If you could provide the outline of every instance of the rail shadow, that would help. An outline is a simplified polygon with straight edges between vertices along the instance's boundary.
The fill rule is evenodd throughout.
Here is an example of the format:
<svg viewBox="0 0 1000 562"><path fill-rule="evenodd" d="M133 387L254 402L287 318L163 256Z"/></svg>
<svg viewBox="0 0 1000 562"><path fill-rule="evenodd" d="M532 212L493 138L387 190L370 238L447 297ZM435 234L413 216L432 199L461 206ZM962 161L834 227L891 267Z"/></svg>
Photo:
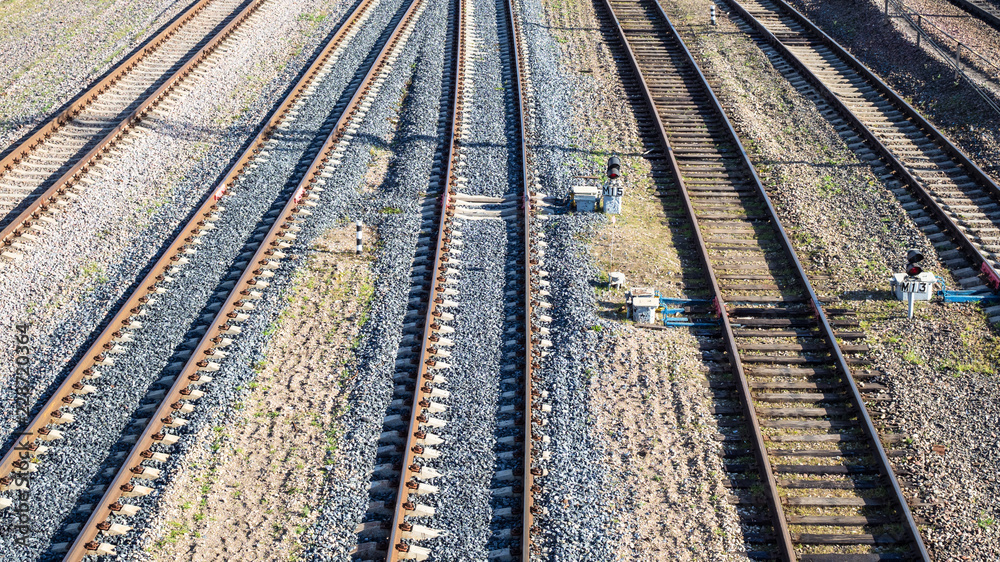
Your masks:
<svg viewBox="0 0 1000 562"><path fill-rule="evenodd" d="M993 175L995 182L1000 176L1000 153L977 136L976 130L1000 131L1000 116L978 101L980 96L966 81L954 82L954 67L929 55L893 26L888 16L873 3L848 0L788 0L790 4L837 41L855 57L875 73L939 127L946 126L950 128L947 134L962 147L967 154L980 154L977 164ZM988 93L995 103L1000 104L1000 98L994 93ZM975 124L975 130L960 126L964 124Z"/></svg>

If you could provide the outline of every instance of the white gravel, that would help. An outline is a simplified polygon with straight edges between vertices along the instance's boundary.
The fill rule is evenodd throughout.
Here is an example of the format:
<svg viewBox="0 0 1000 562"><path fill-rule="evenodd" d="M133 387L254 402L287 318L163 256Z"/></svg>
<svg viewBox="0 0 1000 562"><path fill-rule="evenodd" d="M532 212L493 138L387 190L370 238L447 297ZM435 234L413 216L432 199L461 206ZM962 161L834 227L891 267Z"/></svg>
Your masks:
<svg viewBox="0 0 1000 562"><path fill-rule="evenodd" d="M5 3L0 16L0 138L0 146L6 146L26 133L125 57L136 47L194 2L190 0L114 0L110 2L78 2L70 0L13 0Z"/></svg>

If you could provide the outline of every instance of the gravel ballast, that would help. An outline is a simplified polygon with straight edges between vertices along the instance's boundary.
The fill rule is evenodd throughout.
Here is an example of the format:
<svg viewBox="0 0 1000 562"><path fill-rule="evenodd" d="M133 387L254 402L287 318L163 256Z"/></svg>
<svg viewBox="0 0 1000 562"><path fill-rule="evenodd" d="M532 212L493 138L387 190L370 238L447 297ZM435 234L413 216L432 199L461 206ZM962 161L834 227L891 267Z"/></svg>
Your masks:
<svg viewBox="0 0 1000 562"><path fill-rule="evenodd" d="M324 25L300 20L302 9L325 10L314 4L291 8L269 3L248 22L241 38L226 44L230 50L199 79L188 82L193 90L177 97L175 110L151 117L105 160L106 169L85 176L93 181L39 238L27 245L23 259L0 264L0 313L5 330L20 321L32 322L33 367L32 400L36 400L45 392L94 331L171 235L193 210L294 77L307 61L310 51L337 22L329 15ZM0 438L6 441L19 423L10 400L0 400ZM13 372L11 363L0 365L0 380L8 380ZM348 6L337 9L342 15Z"/></svg>
<svg viewBox="0 0 1000 562"><path fill-rule="evenodd" d="M883 3L875 0L857 3L849 1L817 2L813 0L790 0L791 4L848 50L914 106L996 181L1000 180L1000 115L988 107L966 81L954 82L954 69L950 60L943 60L929 53L927 45L916 47L915 36L905 30L905 24L886 17ZM978 45L987 57L993 54L991 49ZM995 82L993 86L994 103L998 102Z"/></svg>
<svg viewBox="0 0 1000 562"><path fill-rule="evenodd" d="M773 67L774 62L745 35L728 33L740 29L721 17L717 33L708 31L703 16L712 2L684 1L674 6L675 21L690 22L679 29L705 70L717 80L716 89L743 138L815 287L823 294L841 298L840 305L855 310L872 351L866 357L889 390L879 397L891 401L867 403L879 432L903 434L902 455L892 459L906 494L922 505L913 511L928 521L921 533L935 560L990 560L999 549L994 522L998 515L995 448L984 446L997 440L992 427L998 413L993 401L981 397L995 395L995 374L998 364L996 335L975 305L919 304L914 321L906 321L906 307L889 293L889 272L901 270L906 248L917 247L928 257L922 265L954 287L950 273L942 267L929 240L919 232L874 170L852 154L820 111L824 109L795 89ZM827 29L835 35L863 28L857 8L825 6L817 20L842 22ZM866 59L868 41L893 41L891 33L856 35L855 53ZM889 73L889 82L908 91L897 65ZM939 106L934 118L964 122L963 113L944 117ZM893 50L907 61L912 50Z"/></svg>
<svg viewBox="0 0 1000 562"><path fill-rule="evenodd" d="M937 560L991 560L999 549L1000 496L997 388L998 340L974 305L920 304L914 322L887 293L887 277L907 247L924 249L930 271L940 268L934 249L871 168L850 151L814 102L789 85L764 52L723 14L717 28L707 27L708 0L678 0L666 9L711 79L746 144L817 288L857 311L873 351L868 355L893 401L870 406L880 431L905 434L904 455L893 459L927 523L924 537ZM644 332L618 321L616 295L595 290L601 273L594 238L611 231L606 216L574 213L554 202L536 222L545 235L552 346L536 374L552 408L541 431L548 439L536 522L543 560L743 560L746 549L735 507L724 502L728 492L697 338L687 332ZM143 511L129 522L138 530L113 539L123 561L149 560L145 549L170 530L162 483L193 482L214 457L234 453L206 435L236 431L245 402L303 259L329 228L349 232L357 219L379 232L371 274L375 297L353 336L349 378L332 369L330 385L346 380L347 405L338 425L336 447L327 453L312 527L300 530L305 560L346 561L357 541L355 530L366 514L378 441L394 387L395 364L411 292L411 264L424 251L418 244L423 198L440 145L438 127L449 90L445 41L454 2L425 2L424 11L353 139L292 248L205 391L167 463L152 495L133 501ZM0 264L0 313L8 323L32 320L34 401L40 401L128 287L198 201L353 2L268 2L224 55L167 114L151 118L60 219L27 250L24 261ZM69 538L59 529L85 516L72 510L100 498L87 492L128 448L118 441L150 401L145 397L188 342L262 220L306 167L350 81L364 75L364 62L407 0L380 0L332 71L223 204L221 219L144 318L132 344L103 375L61 440L44 456L32 489L32 536L27 550L11 543L9 510L0 513L0 550L13 562L56 559L52 544ZM503 381L517 321L505 320L519 240L512 223L460 218L461 253L447 381L441 458L430 462L439 491L420 500L436 508L436 516L418 522L448 534L416 543L432 549L434 560L487 560L489 551L509 546L494 510L518 504L494 495L497 472L520 464L501 457L497 441L521 430L502 426L503 393L520 389ZM598 173L609 150L642 161L633 110L617 87L618 72L589 4L523 0L515 3L522 22L533 97L532 146L542 193L565 200L576 176ZM519 161L512 135L503 0L469 0L477 43L462 151L463 194L491 196L519 195ZM958 125L948 127L980 156L993 154L996 134ZM8 445L19 424L9 385L0 385L0 436ZM182 7L171 3L153 14L120 0L114 4L156 22ZM567 55L566 38L599 54L584 62ZM32 100L20 100L25 128L38 116ZM940 103L934 106L936 119L962 121L966 112L947 113ZM662 248L672 264L682 248ZM600 119L622 129L605 134ZM0 382L13 371L0 366Z"/></svg>
<svg viewBox="0 0 1000 562"><path fill-rule="evenodd" d="M340 560L355 542L354 528L363 516L369 498L367 491L377 441L392 389L391 379L401 330L399 322L405 310L419 214L414 213L417 193L427 189L431 159L438 149L437 120L449 102L450 84L442 82L442 68L448 65L441 45L446 19L454 14L448 5L426 13L430 19L428 43L422 47L411 90L406 96L396 155L389 164L389 177L379 191L384 196L395 194L403 213L379 226L387 245L375 266L376 290L383 306L374 308L359 349L359 371L354 392L354 419L347 419L342 450L335 456L338 478L330 481L328 504L322 507L321 521L315 528L315 559ZM491 444L495 439L495 408L481 406L496 402L500 365L504 243L503 223L470 221L457 227L462 231L463 251L455 314L451 368L442 374L448 379L449 412L439 415L450 423L436 432L447 441L438 447L442 457L430 465L444 474L433 483L442 491L421 501L435 506L439 513L425 524L450 531L444 538L420 542L440 560L484 559L491 532L490 484L496 465ZM491 2L478 2L470 10L485 27L475 33L485 45L478 54L472 99L476 110L467 122L465 143L478 148L463 153L466 169L470 170L469 193L501 195L509 191L507 146L504 115L507 106L499 72L502 63L496 50L495 21L498 7Z"/></svg>
<svg viewBox="0 0 1000 562"><path fill-rule="evenodd" d="M616 502L615 493L608 483L609 475L604 462L605 450L594 431L589 404L586 374L588 358L594 348L594 333L585 330L599 322L595 314L594 291L589 282L597 275L580 239L588 237L603 220L595 215L555 215L547 220L540 220L547 243L545 265L550 286L552 348L539 373L552 408L544 432L550 439L551 461L542 464L549 474L541 482L543 491L535 498L545 511L536 521L542 532L539 538L545 557L555 560L607 560L613 558L613 545L621 538L612 527ZM574 99L574 82L569 76L555 37L546 31L549 27L542 2L527 0L516 5L520 11L534 98L532 127L535 137L529 141L538 163L536 171L541 184L541 192L553 197L567 198L574 175L587 175L593 172L574 157L577 143L586 143L584 129L578 118L582 110L580 98Z"/></svg>
<svg viewBox="0 0 1000 562"><path fill-rule="evenodd" d="M351 42L337 65L346 71L331 74L317 84L317 93L300 109L295 128L275 142L274 156L259 161L256 171L243 179L225 203L218 230L206 236L199 250L143 320L145 328L138 332L131 352L119 357L115 366L106 369L97 386L100 390L83 409L77 410L77 420L64 441L50 451L32 491L40 509L32 512L34 523L31 548L11 560L33 560L43 554L61 521L72 521L74 517L65 517L73 505L88 502L87 495L82 493L100 469L114 465L108 455L113 454L120 431L125 427L150 384L155 381L196 317L209 311L201 310L259 220L296 168L334 104L330 101L338 99L355 71L367 55L391 17L395 14L399 3L389 2L377 4L370 19ZM254 375L252 367L271 316L281 304L274 291L268 291L250 320L244 325L244 334L230 350L230 356L191 418L190 431L197 431L217 415L226 416L226 408L235 407L236 388ZM324 196L328 203L314 213L302 230L298 252L323 228L343 219L345 207L354 191L351 187L364 175L370 144L359 141L349 148L346 164L337 169ZM358 135L374 139L387 128L392 95L380 95ZM137 542L127 536L120 540L119 552L127 559L139 552ZM136 503L146 508L132 525L142 528L158 492ZM187 437L172 450L172 459L164 468L168 475L187 447ZM382 92L397 91L406 73L397 73ZM289 264L274 280L279 289L292 268ZM100 427L100 431L84 432L81 427ZM278 34L281 28L268 28Z"/></svg>
<svg viewBox="0 0 1000 562"><path fill-rule="evenodd" d="M718 501L724 491L718 445L709 438L715 426L700 370L701 356L697 340L685 333L639 335L619 323L606 294L596 295L600 271L594 266L602 249L593 245L595 235L613 230L603 215L557 214L546 221L546 268L550 273L552 350L541 371L553 408L546 431L552 440L552 460L540 500L547 513L538 519L545 560L607 560L616 559L741 560L739 523L734 508ZM616 63L592 4L525 1L521 4L535 94L540 174L544 193L565 198L574 183L588 183L573 176L600 174L609 155L620 155L625 163L626 183L625 215L617 219L621 224L652 211L652 220L665 223L660 201L645 194L649 164L644 162L633 109L619 80L624 67ZM671 247L668 239L649 241L657 246L636 252L620 236L614 248L614 270L625 271L629 285L644 284L645 274L632 276L629 268L667 270L680 278L678 263L690 262L682 247ZM647 342L637 361L633 340ZM654 377L668 377L672 383L660 389ZM669 368L659 366L656 357L666 357ZM638 397L652 398L652 402L637 403ZM674 241L685 240L673 228Z"/></svg>

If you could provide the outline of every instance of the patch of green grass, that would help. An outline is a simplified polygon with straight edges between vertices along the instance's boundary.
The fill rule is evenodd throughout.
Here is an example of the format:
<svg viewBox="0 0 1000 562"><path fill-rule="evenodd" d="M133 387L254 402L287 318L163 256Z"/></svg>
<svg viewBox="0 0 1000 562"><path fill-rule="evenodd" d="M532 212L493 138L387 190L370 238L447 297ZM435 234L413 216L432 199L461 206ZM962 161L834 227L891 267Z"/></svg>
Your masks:
<svg viewBox="0 0 1000 562"><path fill-rule="evenodd" d="M185 523L170 521L168 525L170 529L167 535L163 540L161 546L166 543L173 544L177 542L182 537L190 532L190 530Z"/></svg>
<svg viewBox="0 0 1000 562"><path fill-rule="evenodd" d="M309 13L303 13L298 16L298 21L306 21L315 23L319 23L325 21L329 15L317 13L315 14Z"/></svg>
<svg viewBox="0 0 1000 562"><path fill-rule="evenodd" d="M821 179L819 185L819 189L821 193L827 196L839 195L843 191L837 184L832 175L824 175Z"/></svg>
<svg viewBox="0 0 1000 562"><path fill-rule="evenodd" d="M991 517L988 517L984 510L980 515L980 516L977 520L977 525L981 528L985 529L995 524L995 519Z"/></svg>

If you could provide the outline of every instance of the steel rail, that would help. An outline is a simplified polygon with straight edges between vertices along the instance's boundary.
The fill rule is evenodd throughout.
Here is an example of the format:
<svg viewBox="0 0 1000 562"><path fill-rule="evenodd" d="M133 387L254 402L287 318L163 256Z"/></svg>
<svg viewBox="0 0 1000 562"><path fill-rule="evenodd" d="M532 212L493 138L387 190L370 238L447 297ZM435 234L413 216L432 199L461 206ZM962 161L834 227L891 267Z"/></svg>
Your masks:
<svg viewBox="0 0 1000 562"><path fill-rule="evenodd" d="M390 524L386 558L389 562L401 560L411 547L402 540L407 528L406 513L414 509L415 505L409 501L409 485L419 474L422 466L415 464L416 455L422 450L417 442L421 439L419 417L425 408L420 404L428 399L432 389L420 382L426 378L433 380L433 374L429 374L428 361L434 361L429 349L436 319L440 314L436 306L444 294L443 284L446 265L441 261L448 245L448 225L454 215L455 204L450 197L457 195L455 170L457 156L456 143L462 121L462 98L464 94L464 62L466 58L465 0L457 0L455 15L456 32L454 36L457 43L452 64L452 74L454 78L449 116L451 123L446 129L449 138L441 161L446 163L441 176L443 185L433 259L431 261L438 273L431 273L431 285L428 294L413 394L409 408L410 413L403 453L402 467L395 495L392 519Z"/></svg>
<svg viewBox="0 0 1000 562"><path fill-rule="evenodd" d="M446 183L442 196L433 261L442 273L432 279L424 321L421 349L418 358L417 386L411 399L410 414L401 475L397 488L388 544L387 560L394 562L414 555L413 546L403 542L411 526L406 521L407 512L417 508L410 500L410 491L423 468L416 461L421 435L418 416L422 415L423 407L431 389L421 385L420 381L432 376L428 371L429 361L433 361L428 349L437 310L434 305L438 301L445 263L442 259L447 250L447 229L454 215L452 197L458 195L455 174L458 154L456 143L461 127L464 68L467 56L463 1L458 3L455 19L458 30L455 34L458 42L453 61L453 74L456 78L453 89L449 138L443 159L447 162L444 172ZM519 38L520 25L510 1L505 3L510 31L507 39L511 61L511 90L514 101L522 168L520 181L522 192L521 224L525 250L523 263L525 288L523 298L526 322L524 360L524 429L522 489L520 540L521 559L527 561L530 557L534 515L533 498L535 472L532 468L532 409L534 400L531 376L535 363L531 317L533 305L531 293L532 267L540 263L531 253L531 199L527 147L525 141L525 109L523 103L523 70Z"/></svg>
<svg viewBox="0 0 1000 562"><path fill-rule="evenodd" d="M522 486L520 541L521 561L530 562L532 550L532 533L537 531L534 525L535 508L534 497L537 487L534 481L537 469L533 466L535 434L533 427L536 396L533 384L533 374L536 364L535 351L533 345L538 337L533 331L533 286L535 282L532 269L540 261L531 254L534 247L531 236L532 202L530 164L526 134L526 109L523 102L524 93L522 56L520 40L520 21L512 0L505 0L509 27L509 51L511 59L511 91L514 98L515 114L520 151L522 194L522 218L524 257L523 265L524 285L523 301L525 324L525 346L523 364L524 392Z"/></svg>
<svg viewBox="0 0 1000 562"><path fill-rule="evenodd" d="M211 40L168 78L153 92L144 98L140 105L123 117L120 122L70 168L14 218L0 232L0 240L5 248L13 245L13 239L20 235L48 210L48 204L58 196L65 194L67 189L73 182L78 181L89 168L121 137L185 78L210 55L267 0L254 0L237 13L224 28L212 36ZM81 110L71 108L66 110L69 116L65 122L69 122ZM102 84L107 88L115 81L109 76ZM38 131L42 138L50 136L53 131ZM10 154L20 160L22 152ZM87 98L93 100L97 94L93 94ZM175 33L178 29L172 29L168 35ZM34 147L37 143L28 145Z"/></svg>
<svg viewBox="0 0 1000 562"><path fill-rule="evenodd" d="M218 204L286 117L291 108L315 80L319 71L342 44L346 35L354 29L359 18L369 10L375 0L360 0L351 13L287 95L270 114L248 146L217 183L207 192L198 208L150 268L135 290L125 301L32 420L18 433L22 438L16 441L0 460L0 490L6 489L12 482L11 473L21 461L20 452L36 450L35 440L43 438L52 419L62 417L61 406L72 402L74 394L84 390L83 381L93 376L97 367L109 359L106 355L122 337L122 330L127 328L134 322L133 317L142 312L142 307L158 289L157 284L165 280L171 268L175 267L197 237L203 233Z"/></svg>
<svg viewBox="0 0 1000 562"><path fill-rule="evenodd" d="M207 360L200 357L210 357L232 327L229 322L235 318L244 298L272 266L284 256L275 249L295 237L291 233L295 215L307 215L298 203L317 185L328 162L334 159L334 145L346 141L351 119L362 110L360 106L382 72L390 63L390 57L399 45L405 31L414 20L414 13L423 0L412 0L339 117L334 127L276 218L219 310L187 360L113 479L66 554L63 562L79 562L88 551L94 552L101 545L95 540L101 531L113 525L109 519L113 512L120 511L123 507L119 500L129 489L133 478L144 475L150 468L141 466L143 462L157 454L152 451L154 444L169 438L163 428L169 425L174 411L183 411L194 406L181 402L193 400L191 384L199 371L207 367Z"/></svg>
<svg viewBox="0 0 1000 562"><path fill-rule="evenodd" d="M859 390L817 294L812 286L804 269L765 189L737 134L709 83L660 4L656 1L657 10L670 32L676 39L689 65L694 71L716 114L750 173L757 194L765 204L770 221L778 232L780 242L788 259L793 263L798 278L806 292L843 383L849 391L849 398L856 410L861 423L861 428L876 451L879 471L885 480L891 485L896 506L906 521L906 529L923 560L929 559L916 525L876 430L866 409ZM773 517L781 516L775 527L781 536L779 545L786 560L795 561L796 555L780 504L779 496L759 427L759 423L728 316L729 312L714 274L710 258L677 162L669 143L655 103L644 79L640 79L642 93L654 116L687 212L692 221L701 259L706 268L723 325L723 334L731 365L739 381L741 399L754 433L755 454L768 484ZM642 75L638 63L625 37L624 31L616 17L615 22L620 37L628 49L630 62L638 77ZM605 0L605 4L613 16L610 0Z"/></svg>
<svg viewBox="0 0 1000 562"><path fill-rule="evenodd" d="M850 391L851 402L855 407L862 422L862 429L878 453L878 463L881 474L891 485L894 492L893 496L906 522L906 528L923 560L929 562L930 558L904 495L897 480L878 433L865 406L863 399L817 293L814 289L780 220L774 206L763 185L755 168L722 106L694 58L688 50L682 39L678 35L678 40L709 95L712 103L752 174L754 184L759 195L765 203L772 222L779 232L781 241L794 265L799 277L809 296L810 302L821 324L822 331L835 357L835 361L843 381ZM662 15L673 30L672 24L657 0L657 5Z"/></svg>
<svg viewBox="0 0 1000 562"><path fill-rule="evenodd" d="M83 90L61 110L42 123L20 140L13 143L0 153L0 175L8 171L23 158L27 157L36 146L44 141L61 126L72 120L74 116L87 107L102 93L130 72L137 63L154 52L167 40L212 2L214 0L197 0L163 27L159 33L148 39L134 50L133 54L117 64L111 69L96 83Z"/></svg>
<svg viewBox="0 0 1000 562"><path fill-rule="evenodd" d="M1000 271L990 263L955 220L949 216L923 185L906 167L903 163L847 105L813 71L761 22L736 0L726 0L736 13L763 36L768 43L782 54L852 126L882 157L905 182L945 228L964 252L987 278L987 282L996 290L1000 290ZM814 39L832 51L862 77L885 98L910 119L933 141L939 145L965 173L975 180L995 201L1000 202L1000 186L913 107L904 100L890 87L858 60L798 11L782 0L772 0L794 20L815 35Z"/></svg>
<svg viewBox="0 0 1000 562"><path fill-rule="evenodd" d="M726 306L693 205L655 102L630 44L609 0L603 0L627 55L629 63L641 88L643 97L649 108L651 117L655 121L657 133L667 157L687 215L692 225L700 260L708 278L720 316L726 349L733 374L740 385L740 400L754 440L754 453L758 468L765 482L769 509L773 526L778 537L778 546L787 561L794 562L795 558L791 536L777 490L777 484L767 455L762 432L754 408L748 383L736 344L734 332L728 315L724 313ZM663 16L679 43L683 46L683 42L673 29L665 13L660 10ZM694 68L699 68L689 56L689 61ZM704 82L706 89L711 93L708 83Z"/></svg>
<svg viewBox="0 0 1000 562"><path fill-rule="evenodd" d="M765 203L772 221L780 234L780 239L795 267L801 282L808 292L810 302L821 324L822 331L835 357L835 361L843 381L850 391L851 401L855 407L862 422L862 429L878 453L878 463L881 474L892 486L896 502L906 521L906 530L910 535L924 561L930 562L930 558L923 543L922 539L905 497L899 485L878 433L871 419L844 355L837 340L831 324L823 308L821 300L815 291L779 218L775 208L737 134L722 106L700 68L682 40L678 35L678 40L708 93L718 114L724 122L727 130L751 172L758 193ZM661 13L673 30L673 27L658 1L657 5Z"/></svg>
<svg viewBox="0 0 1000 562"><path fill-rule="evenodd" d="M902 0L887 0L896 10L896 14L887 16L901 18L912 28L917 37L917 46L920 46L920 37L925 37L931 49L939 55L948 64L952 64L956 70L994 112L1000 115L1000 107L991 94L972 78L967 71L962 69L959 60L963 49L969 53L967 67L974 68L985 63L1000 72L1000 66L961 42L942 28L930 21L927 25L935 31L931 33L923 24L923 16L907 7ZM940 35L956 43L955 52L950 52L941 42ZM935 16L927 15L929 19ZM916 22L912 17L916 15Z"/></svg>

